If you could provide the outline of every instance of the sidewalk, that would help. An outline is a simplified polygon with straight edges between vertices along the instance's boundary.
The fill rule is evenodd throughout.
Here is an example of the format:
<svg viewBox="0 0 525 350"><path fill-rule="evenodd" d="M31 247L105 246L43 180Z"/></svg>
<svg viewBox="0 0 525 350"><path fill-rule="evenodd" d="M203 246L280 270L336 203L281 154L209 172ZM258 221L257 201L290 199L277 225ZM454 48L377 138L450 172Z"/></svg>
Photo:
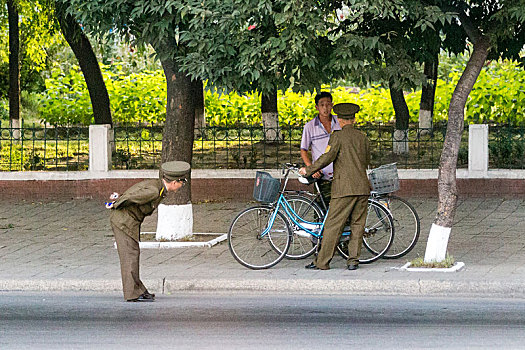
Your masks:
<svg viewBox="0 0 525 350"><path fill-rule="evenodd" d="M311 259L296 261L284 260L271 269L259 271L246 269L235 261L230 253L226 242L207 248L143 249L141 255L141 277L151 291L159 294L193 290L268 291L291 293L312 293L398 295L471 295L491 297L525 297L525 199L510 200L491 198L463 198L460 202L449 242L449 252L456 260L467 264L463 270L453 273L400 271L396 269L415 257L424 255L428 232L435 215L437 199L411 198L420 216L422 224L421 237L414 250L407 256L397 260L384 260L361 266L359 270L351 272L344 269L346 262L336 255L329 271L311 271L303 268ZM68 290L121 291L119 264L107 212L101 200L70 200L47 202L38 202L9 200L0 202L0 290ZM194 203L194 232L226 232L233 217L242 209L252 204L246 202ZM155 231L156 217L152 216L145 221L142 231Z"/></svg>

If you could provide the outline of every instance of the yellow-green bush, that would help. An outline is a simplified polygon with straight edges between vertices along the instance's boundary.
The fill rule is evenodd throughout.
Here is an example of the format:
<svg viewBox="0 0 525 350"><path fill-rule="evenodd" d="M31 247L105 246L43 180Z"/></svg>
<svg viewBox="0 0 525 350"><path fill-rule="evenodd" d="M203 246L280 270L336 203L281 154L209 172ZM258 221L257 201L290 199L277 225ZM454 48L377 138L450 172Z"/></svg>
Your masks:
<svg viewBox="0 0 525 350"><path fill-rule="evenodd" d="M494 62L482 71L468 99L465 117L467 123L482 123L493 122L519 124L523 122L525 111L525 71L515 63L507 61ZM114 122L140 122L163 123L165 119L166 89L165 77L161 70L127 74L118 66L102 68L110 99ZM40 98L40 111L42 119L50 123L59 125L81 123L89 125L92 121L91 103L80 69L72 69L68 74L58 71L53 71L52 77L46 80L47 92ZM224 93L211 88L205 91L205 104L207 124L213 126L252 125L261 125L260 97L257 92L241 95L234 92ZM346 102L353 102L361 105L361 111L356 115L359 123L389 123L394 121L394 112L388 90L377 85L367 89L338 87L331 89L325 86L323 90L331 91L335 103ZM278 92L279 117L281 125L301 125L316 116L314 93L296 93L292 91ZM461 74L454 70L450 75L449 81L438 80L434 110L434 122L447 120L449 101ZM406 92L405 96L410 113L410 121L415 124L418 120L421 91Z"/></svg>
<svg viewBox="0 0 525 350"><path fill-rule="evenodd" d="M102 72L110 100L113 122L141 122L158 123L164 122L166 113L166 84L164 75L161 70L127 74L120 65L102 66ZM93 121L93 113L89 93L82 74L78 67L74 67L66 74L58 69L54 69L50 78L46 79L46 91L41 96L39 110L42 120L54 125L84 124L89 126Z"/></svg>

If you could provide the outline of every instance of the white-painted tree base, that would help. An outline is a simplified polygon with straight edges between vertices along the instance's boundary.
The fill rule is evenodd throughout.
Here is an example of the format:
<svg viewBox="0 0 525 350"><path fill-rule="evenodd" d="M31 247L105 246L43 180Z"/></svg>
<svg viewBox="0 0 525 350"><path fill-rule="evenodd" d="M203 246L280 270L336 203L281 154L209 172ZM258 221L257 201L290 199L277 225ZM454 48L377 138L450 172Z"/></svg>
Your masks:
<svg viewBox="0 0 525 350"><path fill-rule="evenodd" d="M397 128L394 132L393 145L393 150L394 154L399 155L408 154L409 152L409 145L407 135L407 130L397 130Z"/></svg>
<svg viewBox="0 0 525 350"><path fill-rule="evenodd" d="M435 224L432 224L428 238L424 260L425 263L433 262L440 262L445 260L446 256L448 241L451 232L451 228L445 227L440 226Z"/></svg>
<svg viewBox="0 0 525 350"><path fill-rule="evenodd" d="M266 141L275 142L282 140L282 136L279 127L279 117L278 113L273 113L267 112L262 114L262 119L263 125L265 129L265 133Z"/></svg>
<svg viewBox="0 0 525 350"><path fill-rule="evenodd" d="M21 125L20 120L21 119L12 119L10 120L11 124L10 126L12 129L12 138L15 140L20 140L21 131L20 130Z"/></svg>
<svg viewBox="0 0 525 350"><path fill-rule="evenodd" d="M408 262L406 264L402 266L399 270L412 272L456 272L460 270L466 266L463 262L457 262L452 266L448 268L434 268L414 267L410 267L412 263Z"/></svg>
<svg viewBox="0 0 525 350"><path fill-rule="evenodd" d="M158 216L156 236L157 241L165 240L166 241L174 241L189 236L193 233L193 219L192 206L191 203L184 205L168 205L160 204L158 208Z"/></svg>
<svg viewBox="0 0 525 350"><path fill-rule="evenodd" d="M432 112L429 110L420 109L419 114L419 128L422 129L428 129L432 128Z"/></svg>

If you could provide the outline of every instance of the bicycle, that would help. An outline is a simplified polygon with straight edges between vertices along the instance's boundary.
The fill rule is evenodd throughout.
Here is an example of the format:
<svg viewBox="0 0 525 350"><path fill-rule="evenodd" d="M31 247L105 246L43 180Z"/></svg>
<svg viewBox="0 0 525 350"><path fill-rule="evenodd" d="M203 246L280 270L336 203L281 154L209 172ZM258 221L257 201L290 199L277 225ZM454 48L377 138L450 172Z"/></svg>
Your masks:
<svg viewBox="0 0 525 350"><path fill-rule="evenodd" d="M322 234L326 218L320 209L308 205L308 211L312 210L311 222L298 214L284 195L291 171L298 173L299 167L294 164L285 164L284 184L281 191L281 182L265 172L257 171L254 189L254 199L266 204L261 204L244 210L235 217L230 226L227 237L229 249L234 258L243 266L253 269L265 269L274 266L286 256L293 259L300 259L305 258L317 251L322 243ZM380 258L384 255L392 243L394 235L393 221L390 212L381 204L373 198L368 199L368 214L365 226L365 236L362 242L366 249L362 250L360 263L370 263ZM341 240L348 240L350 233L349 229L344 231ZM306 203L301 197L292 203L296 209L298 203ZM293 250L288 254L291 245Z"/></svg>
<svg viewBox="0 0 525 350"><path fill-rule="evenodd" d="M407 200L392 194L399 189L399 180L395 163L392 163L370 170L369 177L373 190L371 193L371 197L386 207L391 213L394 224L395 238L390 248L382 257L386 259L393 259L402 257L411 251L415 246L418 240L420 233L420 220L416 210ZM321 193L317 182L313 182L316 194L305 191L288 191L287 196L295 200L302 199L305 203L303 206L303 212L314 211L318 209L326 213L328 207ZM338 247L337 252L344 258L348 258L345 242L342 242ZM310 204L313 208L309 209L304 209Z"/></svg>

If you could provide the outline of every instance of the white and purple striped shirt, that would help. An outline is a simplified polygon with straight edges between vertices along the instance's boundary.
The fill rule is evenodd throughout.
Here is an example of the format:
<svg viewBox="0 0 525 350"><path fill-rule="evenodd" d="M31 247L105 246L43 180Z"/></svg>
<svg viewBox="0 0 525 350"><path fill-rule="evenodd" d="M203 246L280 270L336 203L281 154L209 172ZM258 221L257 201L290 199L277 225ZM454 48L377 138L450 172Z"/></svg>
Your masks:
<svg viewBox="0 0 525 350"><path fill-rule="evenodd" d="M329 141L330 135L322 124L318 115L313 119L304 125L301 143L301 149L308 151L310 150L312 155L312 161L315 162L325 151ZM323 175L323 179L327 180L331 180L333 176L333 165L331 162L329 165L322 169ZM342 130L336 117L337 116L332 115L331 126L331 131L338 130Z"/></svg>

